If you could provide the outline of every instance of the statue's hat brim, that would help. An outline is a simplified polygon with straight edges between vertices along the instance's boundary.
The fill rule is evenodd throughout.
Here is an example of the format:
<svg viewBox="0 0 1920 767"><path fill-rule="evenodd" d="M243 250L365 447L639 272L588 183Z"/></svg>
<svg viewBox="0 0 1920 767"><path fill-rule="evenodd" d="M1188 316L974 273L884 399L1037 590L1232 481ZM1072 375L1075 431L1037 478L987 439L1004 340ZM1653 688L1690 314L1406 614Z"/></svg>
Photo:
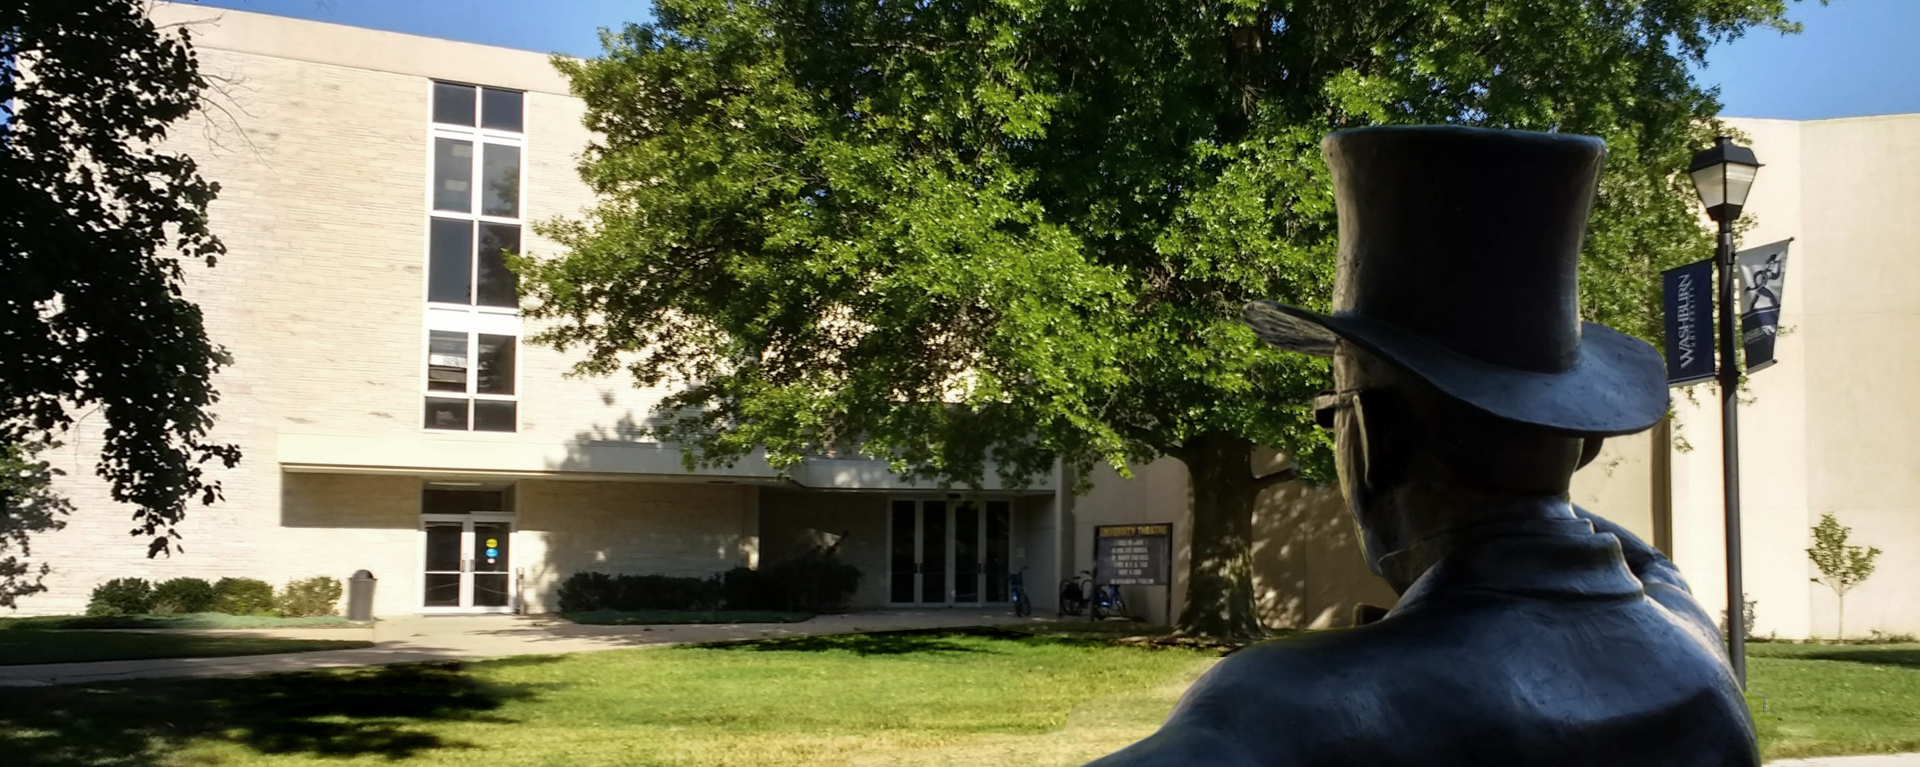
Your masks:
<svg viewBox="0 0 1920 767"><path fill-rule="evenodd" d="M1510 368L1466 356L1428 338L1377 319L1350 313L1327 315L1265 300L1246 304L1241 317L1266 343L1281 349L1323 357L1332 357L1337 341L1343 339L1421 379L1445 395L1498 418L1571 435L1604 437L1635 433L1652 427L1668 410L1668 397L1663 360L1650 344L1596 323L1582 323L1578 349L1572 364L1558 373Z"/></svg>

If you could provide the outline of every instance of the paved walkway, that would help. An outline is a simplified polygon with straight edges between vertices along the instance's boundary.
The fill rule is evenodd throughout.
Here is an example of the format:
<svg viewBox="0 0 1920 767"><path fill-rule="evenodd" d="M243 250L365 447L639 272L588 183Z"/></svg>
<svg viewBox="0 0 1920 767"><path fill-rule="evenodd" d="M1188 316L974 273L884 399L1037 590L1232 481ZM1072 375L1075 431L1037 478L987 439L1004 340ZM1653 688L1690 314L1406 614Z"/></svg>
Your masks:
<svg viewBox="0 0 1920 767"><path fill-rule="evenodd" d="M138 678L224 676L318 669L594 651L677 644L909 629L1038 623L1044 619L1015 617L1002 610L943 609L939 610L895 610L816 617L800 623L633 626L591 626L538 616L417 616L378 621L368 628L318 628L180 631L184 633L372 641L376 645L363 649L213 658L186 658L11 666L0 666L0 686L42 686Z"/></svg>

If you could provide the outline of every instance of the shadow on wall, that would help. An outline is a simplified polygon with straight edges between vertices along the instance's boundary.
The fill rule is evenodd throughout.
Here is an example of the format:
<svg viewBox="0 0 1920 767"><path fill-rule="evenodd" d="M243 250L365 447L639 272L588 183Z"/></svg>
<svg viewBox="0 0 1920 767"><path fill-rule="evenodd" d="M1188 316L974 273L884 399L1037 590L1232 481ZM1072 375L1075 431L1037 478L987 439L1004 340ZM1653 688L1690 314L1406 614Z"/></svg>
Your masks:
<svg viewBox="0 0 1920 767"><path fill-rule="evenodd" d="M884 607L887 600L887 498L880 494L817 492L767 489L761 492L759 525L762 565L817 547L839 542L838 557L862 571L862 582L850 601L854 608Z"/></svg>
<svg viewBox="0 0 1920 767"><path fill-rule="evenodd" d="M576 432L566 445L566 455L556 462L549 462L548 469L562 471L624 471L632 468L625 465L615 466L606 464L609 458L607 452L591 450L594 446L618 446L633 450L656 450L677 462L680 452L644 439L647 429L658 425L658 419L653 417L642 420L636 418L632 411L628 411L610 424L596 424Z"/></svg>
<svg viewBox="0 0 1920 767"><path fill-rule="evenodd" d="M197 680L156 680L108 686L82 685L8 691L9 705L0 710L0 764L67 765L132 764L164 759L166 752L192 742L230 743L261 755L304 755L339 758L373 755L396 761L435 750L497 748L497 744L453 742L418 725L434 722L510 722L495 713L509 702L537 697L537 687L474 678L461 663L394 666L340 673L314 672ZM540 664L559 658L514 658L506 663Z"/></svg>
<svg viewBox="0 0 1920 767"><path fill-rule="evenodd" d="M1362 603L1391 607L1399 599L1389 586L1366 567L1354 523L1338 487L1315 487L1301 480L1275 486L1260 495L1253 522L1253 552L1256 600L1264 621L1268 627L1294 629L1344 627L1350 624L1354 604Z"/></svg>

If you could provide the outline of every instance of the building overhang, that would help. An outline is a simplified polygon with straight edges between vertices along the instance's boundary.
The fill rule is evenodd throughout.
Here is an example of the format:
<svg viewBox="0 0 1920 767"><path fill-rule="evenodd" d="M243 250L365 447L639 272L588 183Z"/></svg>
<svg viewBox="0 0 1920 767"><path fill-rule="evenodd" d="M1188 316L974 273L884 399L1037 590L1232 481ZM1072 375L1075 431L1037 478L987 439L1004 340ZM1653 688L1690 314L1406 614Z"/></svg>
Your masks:
<svg viewBox="0 0 1920 767"><path fill-rule="evenodd" d="M303 473L390 474L443 477L483 477L769 485L825 490L936 492L943 490L935 483L909 482L890 472L884 462L867 459L806 459L783 474L769 465L759 450L728 467L688 469L683 462L683 450L669 444L635 441L579 441L560 443L530 441L513 434L455 433L399 437L283 432L278 435L277 460L283 471ZM1054 489L1051 474L1015 492L1048 493ZM995 478L990 478L983 491L1006 491Z"/></svg>

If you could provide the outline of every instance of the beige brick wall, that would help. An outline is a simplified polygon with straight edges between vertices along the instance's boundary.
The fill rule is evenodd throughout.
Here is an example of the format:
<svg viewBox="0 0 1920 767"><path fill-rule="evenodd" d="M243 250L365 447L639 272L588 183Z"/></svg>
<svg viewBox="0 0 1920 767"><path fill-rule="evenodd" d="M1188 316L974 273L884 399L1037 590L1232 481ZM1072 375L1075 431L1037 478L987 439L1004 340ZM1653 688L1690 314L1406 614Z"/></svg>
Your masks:
<svg viewBox="0 0 1920 767"><path fill-rule="evenodd" d="M224 485L225 500L209 508L194 504L182 529L184 550L169 559L147 560L143 541L127 536L131 509L114 502L92 471L100 444L98 414L87 415L54 460L69 475L59 484L78 508L65 530L35 540L36 558L55 565L48 592L22 600L22 613L77 613L94 585L109 578L244 575L274 580L324 573L342 577L366 565L382 577L381 610L412 608L414 583L401 590L388 574L414 576L419 477L283 476L274 449L280 433L559 444L589 439L628 439L659 393L634 389L621 379L563 379L569 360L549 349L521 346L521 430L516 434L436 434L421 430L430 76L359 67L299 31L322 26L329 35L386 35L249 14L186 8L192 18L224 17L196 33L203 70L221 86L208 109L175 128L169 143L193 156L223 190L210 211L213 227L230 249L215 268L187 266L186 294L203 308L208 334L232 353L235 362L220 375L215 438L240 444L245 456L239 469L212 472ZM558 76L516 77L509 87L544 87L527 93L523 206L528 222L576 212L592 199L573 167L588 138L577 99L551 92ZM435 75L470 81L516 57L523 67L549 67L544 55L450 44L431 61ZM535 256L555 249L527 227L523 243ZM333 519L309 528L281 521L284 513ZM276 55L258 50L269 37L287 48Z"/></svg>
<svg viewBox="0 0 1920 767"><path fill-rule="evenodd" d="M527 480L518 484L518 516L512 565L523 572L522 593L530 612L557 610L557 586L571 573L585 571L706 577L742 565L755 544L756 487L740 485Z"/></svg>

